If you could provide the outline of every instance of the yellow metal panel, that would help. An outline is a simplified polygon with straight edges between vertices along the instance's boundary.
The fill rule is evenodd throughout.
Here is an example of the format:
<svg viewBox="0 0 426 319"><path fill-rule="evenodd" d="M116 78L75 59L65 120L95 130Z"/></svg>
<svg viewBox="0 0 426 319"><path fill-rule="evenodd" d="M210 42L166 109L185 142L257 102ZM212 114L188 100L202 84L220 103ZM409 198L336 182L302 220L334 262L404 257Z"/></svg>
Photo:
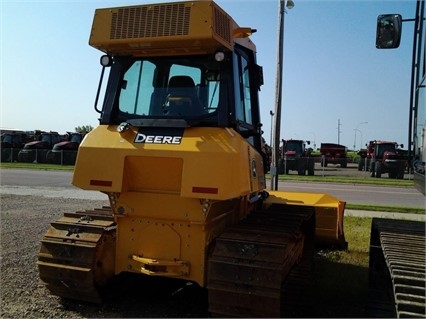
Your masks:
<svg viewBox="0 0 426 319"><path fill-rule="evenodd" d="M116 132L115 127L111 128L104 126L99 126L86 135L79 147L72 183L74 185L83 189L90 190L95 190L111 192L118 192L122 190L122 179L123 173L125 152L130 149L135 149L131 142L123 138Z"/></svg>
<svg viewBox="0 0 426 319"><path fill-rule="evenodd" d="M183 173L182 188L181 196L218 199L227 199L236 197L250 193L250 172L247 145L239 134L231 130L212 128L200 129L188 130L185 134L183 141L186 149L194 150L197 154L186 157ZM197 193L193 191L193 187L217 189L217 193ZM191 141L191 147L186 147L188 141Z"/></svg>
<svg viewBox="0 0 426 319"><path fill-rule="evenodd" d="M123 206L123 215L131 217L139 217L143 216L148 218L171 221L175 223L185 222L202 223L205 217L202 210L203 207L201 201L197 199L183 198L178 195L170 193L140 192L126 192L120 194L116 201L117 201L117 207Z"/></svg>
<svg viewBox="0 0 426 319"><path fill-rule="evenodd" d="M73 179L73 184L82 188L107 192L115 198L111 203L117 224L116 266L115 272L129 271L149 273L153 275L163 273L196 281L201 285L205 284L205 272L206 252L211 242L227 227L234 224L250 211L247 202L248 194L264 189L264 174L260 168L261 158L255 151L241 136L231 129L219 128L185 128L180 144L162 144L134 143L139 130L135 126L124 132L118 133L115 126L100 125L87 135L80 147ZM130 256L139 256L150 259L159 260L163 263L180 261L188 262L188 266L181 268L173 266L151 270ZM183 275L182 269L189 269L189 274Z"/></svg>
<svg viewBox="0 0 426 319"><path fill-rule="evenodd" d="M96 9L89 41L90 45L104 52L116 55L125 55L130 54L140 56L144 55L159 56L185 54L203 54L212 53L221 48L233 49L233 32L239 28L234 20L216 4L212 1L182 1L176 2L100 9ZM255 45L247 38L236 38L235 41L255 51Z"/></svg>
<svg viewBox="0 0 426 319"><path fill-rule="evenodd" d="M320 206L333 207L337 208L344 203L336 198L330 195L322 193L295 192L285 191L269 191L271 196L268 198L267 202L276 203L281 203L297 205Z"/></svg>
<svg viewBox="0 0 426 319"><path fill-rule="evenodd" d="M141 272L141 264L128 257L134 255L157 260L168 261L179 260L188 261L189 267L189 274L184 275L185 279L194 280L202 284L204 280L204 273L206 242L207 233L203 231L203 226L201 206L198 200L187 200L171 195L150 194L141 196L129 216L117 218L117 239L116 272L127 271ZM195 212L192 208L198 202L198 208ZM118 200L128 200L128 197Z"/></svg>
<svg viewBox="0 0 426 319"><path fill-rule="evenodd" d="M275 204L309 206L314 207L315 211L316 226L315 233L317 242L321 244L334 244L343 248L347 245L345 241L343 219L346 202L340 200L328 194L316 193L273 191L269 191L270 196L265 201L266 206L273 204Z"/></svg>
<svg viewBox="0 0 426 319"><path fill-rule="evenodd" d="M224 200L246 195L265 189L264 178L264 173L260 166L261 158L253 148L246 143L242 137L233 130L221 128L189 128L185 129L181 144L153 144L133 143L137 132L137 127L123 133L116 132L116 126L105 126L101 125L88 134L79 149L72 183L80 188L108 192L125 192L130 190L144 192L170 192L179 193L182 197L220 199ZM256 172L254 177L253 168Z"/></svg>
<svg viewBox="0 0 426 319"><path fill-rule="evenodd" d="M142 265L128 256L137 256L160 261L164 264L168 262L173 263L180 261L184 261L188 263L189 274L172 275L173 270L169 270L169 275L196 281L203 286L205 282L205 271L206 253L210 243L226 228L238 221L236 213L239 209L239 200L225 201L204 201L196 199L184 198L174 194L147 193L135 192L127 192L121 194L117 199L117 207L125 207L122 215L117 215L117 222L116 273L126 271L141 272ZM159 274L158 269L151 274L154 275Z"/></svg>
<svg viewBox="0 0 426 319"><path fill-rule="evenodd" d="M124 179L129 191L162 191L179 193L181 186L183 159L179 158L155 157L130 156L125 157L125 166L126 170L124 174ZM164 177L166 173L167 178Z"/></svg>
<svg viewBox="0 0 426 319"><path fill-rule="evenodd" d="M184 2L167 3L102 9L96 10L91 33L89 44L105 52L111 52L115 54L124 54L132 52L136 54L149 54L161 52L166 53L165 49L183 50L187 52L209 52L221 45L231 48L230 35L230 19L226 14L228 30L224 38L218 36L215 31L213 23L213 8L219 9L212 1L188 1ZM161 17L154 20L154 16Z"/></svg>

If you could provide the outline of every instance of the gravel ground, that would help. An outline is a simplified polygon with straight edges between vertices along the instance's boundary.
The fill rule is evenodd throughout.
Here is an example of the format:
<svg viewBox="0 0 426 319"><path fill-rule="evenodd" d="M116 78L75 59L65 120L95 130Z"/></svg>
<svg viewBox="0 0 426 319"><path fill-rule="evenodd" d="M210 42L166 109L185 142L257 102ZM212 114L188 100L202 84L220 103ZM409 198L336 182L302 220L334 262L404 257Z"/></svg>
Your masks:
<svg viewBox="0 0 426 319"><path fill-rule="evenodd" d="M129 276L121 278L121 284L117 284L114 289L122 292L119 297L110 300L101 305L96 305L66 300L51 295L39 278L36 262L40 246L40 241L48 228L49 223L59 218L65 212L95 208L108 203L104 201L87 200L1 194L1 307L0 318L125 318L148 317L207 317L206 295L204 290L194 285L189 285L180 281L160 280L154 282L150 279Z"/></svg>
<svg viewBox="0 0 426 319"><path fill-rule="evenodd" d="M2 191L0 200L1 246L0 318L131 318L192 317L196 318L208 317L207 304L207 295L205 289L177 280L126 275L121 277L111 290L120 293L101 304L97 305L62 299L51 295L40 279L36 263L41 239L51 223L67 212L97 208L109 203L104 200L93 200L77 198L50 197L37 195L9 194ZM340 317L344 317L346 309L351 309L350 317L363 317L363 307L344 296L340 302L329 301L329 303L315 306L315 301L319 294L327 293L336 288L328 287L317 287L318 291L313 291L311 310L306 309L309 317ZM345 271L359 281L366 276L366 269L348 269ZM328 309L332 309L327 314L318 312L314 309ZM355 303L358 309L353 310ZM338 271L343 272L341 267Z"/></svg>

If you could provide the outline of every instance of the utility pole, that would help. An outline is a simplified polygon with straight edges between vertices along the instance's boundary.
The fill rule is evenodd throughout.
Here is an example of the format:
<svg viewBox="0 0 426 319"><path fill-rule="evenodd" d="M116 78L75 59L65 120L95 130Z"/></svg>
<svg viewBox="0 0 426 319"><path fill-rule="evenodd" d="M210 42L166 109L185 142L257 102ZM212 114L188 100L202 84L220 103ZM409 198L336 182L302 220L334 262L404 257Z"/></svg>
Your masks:
<svg viewBox="0 0 426 319"><path fill-rule="evenodd" d="M280 138L281 116L282 85L283 63L284 22L285 10L285 0L279 0L279 42L277 55L278 55L277 67L276 90L274 128L274 145L272 153L272 163L270 172L271 174L271 190L278 190L278 169L280 150ZM293 0L287 0L287 8L291 9L295 6Z"/></svg>
<svg viewBox="0 0 426 319"><path fill-rule="evenodd" d="M270 111L271 121L271 127L270 140L270 144L269 144L271 149L272 149L273 137L273 119L274 113L271 109Z"/></svg>

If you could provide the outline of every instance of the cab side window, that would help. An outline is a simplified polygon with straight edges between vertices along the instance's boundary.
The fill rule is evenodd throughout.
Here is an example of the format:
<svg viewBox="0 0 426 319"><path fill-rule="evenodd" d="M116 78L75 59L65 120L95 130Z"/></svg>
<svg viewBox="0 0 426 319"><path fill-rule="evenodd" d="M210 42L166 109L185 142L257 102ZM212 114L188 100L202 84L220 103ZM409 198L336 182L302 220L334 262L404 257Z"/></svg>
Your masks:
<svg viewBox="0 0 426 319"><path fill-rule="evenodd" d="M146 98L151 96L154 90L152 82L153 80L156 68L154 64L148 61L136 61L127 71L125 74L122 82L119 100L119 105L120 111L128 114L143 115L148 115L150 112L150 99Z"/></svg>
<svg viewBox="0 0 426 319"><path fill-rule="evenodd" d="M249 64L247 60L244 56L236 54L234 57L234 62L235 66L238 70L238 77L235 78L235 83L234 83L237 94L236 95L236 105L235 114L237 121L249 124L253 124L252 121L252 109L251 94L250 81Z"/></svg>

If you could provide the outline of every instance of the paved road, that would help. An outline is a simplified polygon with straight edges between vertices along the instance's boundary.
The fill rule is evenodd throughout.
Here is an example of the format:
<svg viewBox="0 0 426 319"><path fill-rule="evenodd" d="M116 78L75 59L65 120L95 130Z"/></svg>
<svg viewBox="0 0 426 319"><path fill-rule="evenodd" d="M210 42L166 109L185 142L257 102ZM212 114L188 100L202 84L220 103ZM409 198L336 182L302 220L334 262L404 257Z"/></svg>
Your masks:
<svg viewBox="0 0 426 319"><path fill-rule="evenodd" d="M284 181L286 182L279 182L279 190L292 191L298 191L320 193L325 193L336 197L349 203L356 204L361 204L385 206L412 207L420 208L425 206L425 197L418 191L414 188L401 187L379 186L358 184L324 183L302 182Z"/></svg>
<svg viewBox="0 0 426 319"><path fill-rule="evenodd" d="M69 171L60 171L21 169L0 169L0 193L5 194L28 195L50 197L56 197L82 199L95 200L107 200L107 196L104 194L97 191L92 191L82 190L72 185L71 182L73 173Z"/></svg>
<svg viewBox="0 0 426 319"><path fill-rule="evenodd" d="M325 193L336 197L349 203L360 204L393 206L410 207L425 207L425 197L419 192L413 188L386 187L380 186L370 186L355 184L319 183L296 182L284 181L286 182L279 182L279 190ZM68 171L48 171L24 169L0 169L0 188L2 194L35 195L51 197L62 197L99 200L107 199L105 194L95 191L85 191L76 187L71 184L72 176L72 172ZM267 180L267 186L271 185Z"/></svg>

